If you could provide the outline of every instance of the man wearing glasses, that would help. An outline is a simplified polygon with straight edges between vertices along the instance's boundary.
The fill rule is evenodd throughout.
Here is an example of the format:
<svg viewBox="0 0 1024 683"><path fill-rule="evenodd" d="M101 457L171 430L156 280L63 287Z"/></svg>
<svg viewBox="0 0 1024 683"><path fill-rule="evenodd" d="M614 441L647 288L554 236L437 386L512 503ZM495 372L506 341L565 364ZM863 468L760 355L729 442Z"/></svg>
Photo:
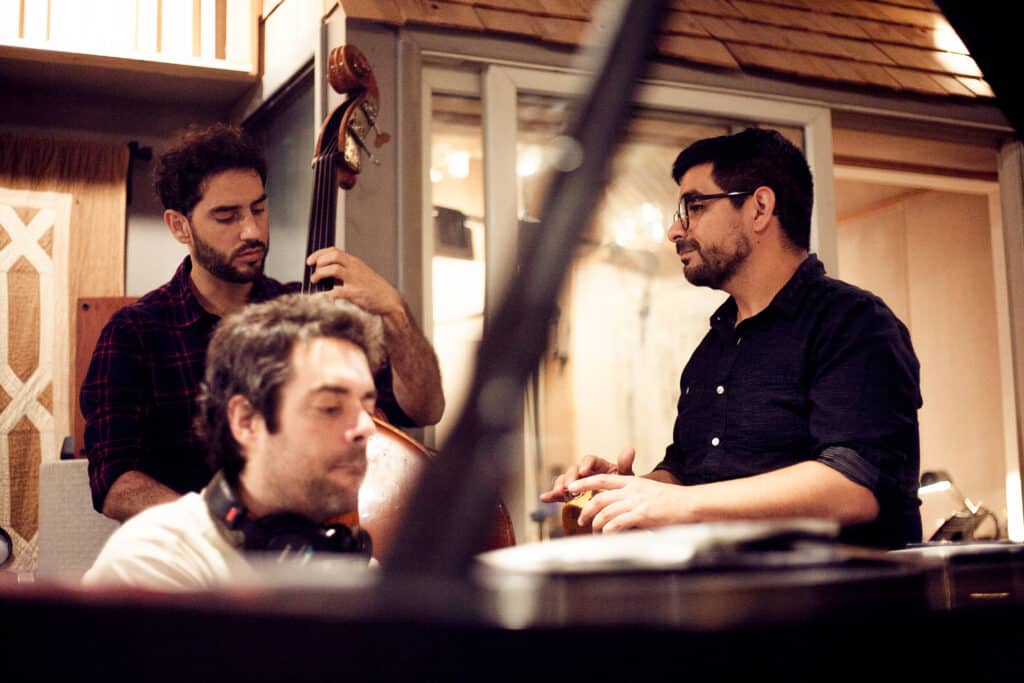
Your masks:
<svg viewBox="0 0 1024 683"><path fill-rule="evenodd" d="M920 407L919 366L906 328L877 296L825 275L821 262L809 250L813 182L807 162L799 150L775 131L748 129L738 134L700 140L679 153L672 170L680 189L679 206L669 233L689 283L726 291L731 297L711 316L710 329L683 370L673 440L653 473L633 476L634 449L623 450L615 463L588 455L560 476L542 499L549 502L593 490L594 496L581 512L578 523L606 532L692 522L793 517L829 518L842 524L841 541L893 549L922 539L918 497L919 445L917 411Z"/></svg>

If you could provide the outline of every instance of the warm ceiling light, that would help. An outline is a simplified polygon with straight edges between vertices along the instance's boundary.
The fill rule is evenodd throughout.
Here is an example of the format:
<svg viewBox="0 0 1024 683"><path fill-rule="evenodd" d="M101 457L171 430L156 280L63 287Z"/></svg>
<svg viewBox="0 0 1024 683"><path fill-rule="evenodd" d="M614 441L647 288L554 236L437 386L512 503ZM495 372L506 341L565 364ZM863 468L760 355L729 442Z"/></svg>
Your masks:
<svg viewBox="0 0 1024 683"><path fill-rule="evenodd" d="M626 215L615 222L614 233L614 240L617 245L625 247L634 243L637 239L637 226L636 222L632 216Z"/></svg>
<svg viewBox="0 0 1024 683"><path fill-rule="evenodd" d="M535 175L540 169L541 165L541 155L539 149L533 146L524 148L519 154L517 161L517 175L520 177L527 177Z"/></svg>
<svg viewBox="0 0 1024 683"><path fill-rule="evenodd" d="M469 176L470 166L470 156L468 152L462 151L451 151L447 157L447 171L453 178L464 179Z"/></svg>

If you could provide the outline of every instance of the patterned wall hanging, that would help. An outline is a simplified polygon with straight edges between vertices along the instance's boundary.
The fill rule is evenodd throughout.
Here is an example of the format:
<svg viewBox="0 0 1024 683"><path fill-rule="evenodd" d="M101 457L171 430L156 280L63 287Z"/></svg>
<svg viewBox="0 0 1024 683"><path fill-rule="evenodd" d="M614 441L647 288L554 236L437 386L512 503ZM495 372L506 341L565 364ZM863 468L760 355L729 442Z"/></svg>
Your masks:
<svg viewBox="0 0 1024 683"><path fill-rule="evenodd" d="M33 571L37 555L39 463L58 459L62 438L70 433L68 384L64 379L69 360L71 334L68 328L68 261L72 195L67 193L0 189L0 525L9 531L13 539L15 561L9 571Z"/></svg>

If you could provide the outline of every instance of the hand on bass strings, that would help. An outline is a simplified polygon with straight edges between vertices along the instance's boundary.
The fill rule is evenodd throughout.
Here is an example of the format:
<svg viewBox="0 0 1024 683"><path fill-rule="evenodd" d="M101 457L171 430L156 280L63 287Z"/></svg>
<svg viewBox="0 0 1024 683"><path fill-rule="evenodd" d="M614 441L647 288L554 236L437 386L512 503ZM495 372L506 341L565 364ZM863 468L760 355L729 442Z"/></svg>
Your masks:
<svg viewBox="0 0 1024 683"><path fill-rule="evenodd" d="M546 492L541 493L540 498L543 502L563 502L572 495L568 488L569 484L579 479L599 474L622 475L633 476L633 463L635 456L635 448L625 448L619 453L616 463L591 455L584 456L579 462L571 466L561 475L556 478L551 489Z"/></svg>
<svg viewBox="0 0 1024 683"><path fill-rule="evenodd" d="M313 252L306 260L306 265L316 267L309 280L314 284L325 278L333 278L335 286L327 295L346 299L373 314L384 316L404 313L404 308L401 295L390 283L359 258L335 247L328 247Z"/></svg>
<svg viewBox="0 0 1024 683"><path fill-rule="evenodd" d="M307 265L316 267L309 280L314 284L325 278L333 278L334 286L326 295L345 299L371 313L381 317L388 360L391 370L394 396L405 415L416 425L423 426L435 424L441 419L444 409L444 397L438 361L430 343L425 337L396 289L362 260L335 247L327 247L313 252L307 259Z"/></svg>

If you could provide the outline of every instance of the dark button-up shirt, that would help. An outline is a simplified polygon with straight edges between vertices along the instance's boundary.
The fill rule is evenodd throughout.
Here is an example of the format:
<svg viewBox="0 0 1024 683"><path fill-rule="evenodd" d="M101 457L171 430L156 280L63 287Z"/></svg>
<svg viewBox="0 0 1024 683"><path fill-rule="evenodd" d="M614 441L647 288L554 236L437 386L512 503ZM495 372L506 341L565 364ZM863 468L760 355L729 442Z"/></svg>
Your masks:
<svg viewBox="0 0 1024 683"><path fill-rule="evenodd" d="M118 477L130 470L139 470L180 493L200 490L212 476L203 445L193 429L199 385L204 375L207 346L220 318L202 308L190 285L191 260L187 255L169 282L115 313L100 335L79 398L86 425L83 444L89 461L89 475L94 507L100 512L108 491ZM299 289L298 283L284 284L263 275L254 282L249 302L262 302ZM390 390L390 371L386 367L378 375L380 402L390 420L402 425L411 424L398 407Z"/></svg>
<svg viewBox="0 0 1024 683"><path fill-rule="evenodd" d="M673 441L657 468L667 470L684 485L695 485L756 475L806 461L819 461L874 492L881 511L873 522L843 528L840 538L846 542L894 548L921 540L918 488L919 446L917 412L922 404L919 387L919 366L906 328L876 295L826 276L821 262L811 254L766 309L736 326L736 303L731 297L711 316L711 328L683 370Z"/></svg>

